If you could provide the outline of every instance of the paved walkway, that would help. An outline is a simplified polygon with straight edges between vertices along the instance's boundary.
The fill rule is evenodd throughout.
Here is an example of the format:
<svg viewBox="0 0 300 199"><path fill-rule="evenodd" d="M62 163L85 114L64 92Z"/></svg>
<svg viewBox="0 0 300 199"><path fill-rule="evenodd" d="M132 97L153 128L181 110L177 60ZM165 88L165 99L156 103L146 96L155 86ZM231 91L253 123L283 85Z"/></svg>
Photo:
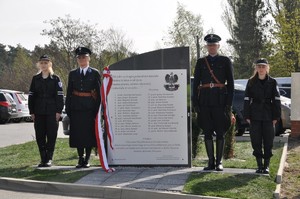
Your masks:
<svg viewBox="0 0 300 199"><path fill-rule="evenodd" d="M80 179L76 184L87 184L92 185L111 186L123 188L148 189L153 190L174 191L181 192L187 179L192 172L203 172L203 167L191 168L185 168L163 167L141 168L126 167L121 168L117 168L116 172L110 173L106 173L101 169L97 169L90 174ZM255 170L247 169L248 170L240 169L224 169L224 173L246 173L255 174Z"/></svg>

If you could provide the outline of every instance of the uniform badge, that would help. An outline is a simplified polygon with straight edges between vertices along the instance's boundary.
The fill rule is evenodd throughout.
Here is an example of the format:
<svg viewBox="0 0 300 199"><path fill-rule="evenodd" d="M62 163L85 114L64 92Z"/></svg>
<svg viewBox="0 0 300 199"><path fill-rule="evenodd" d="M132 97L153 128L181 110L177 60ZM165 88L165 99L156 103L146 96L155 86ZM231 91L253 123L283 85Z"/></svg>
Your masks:
<svg viewBox="0 0 300 199"><path fill-rule="evenodd" d="M62 82L58 82L58 85L61 89L62 87Z"/></svg>

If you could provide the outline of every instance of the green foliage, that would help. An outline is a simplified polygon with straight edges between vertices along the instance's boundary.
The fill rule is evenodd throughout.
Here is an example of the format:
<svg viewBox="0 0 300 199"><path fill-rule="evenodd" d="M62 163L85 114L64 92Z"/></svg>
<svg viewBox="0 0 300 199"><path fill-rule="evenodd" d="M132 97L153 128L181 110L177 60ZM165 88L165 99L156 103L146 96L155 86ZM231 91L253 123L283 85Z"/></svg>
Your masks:
<svg viewBox="0 0 300 199"><path fill-rule="evenodd" d="M193 159L196 158L200 151L202 146L203 140L203 138L199 136L202 132L203 131L199 128L197 120L197 115L194 111L192 114L192 157Z"/></svg>
<svg viewBox="0 0 300 199"><path fill-rule="evenodd" d="M165 45L173 47L177 47L188 46L190 47L191 63L192 67L196 65L197 55L197 35L200 39L200 51L203 51L203 46L204 46L202 38L204 37L203 34L203 24L202 19L200 13L199 15L195 15L191 12L186 10L184 6L184 5L178 3L177 10L177 15L171 26L168 31L168 36L164 39L165 41Z"/></svg>
<svg viewBox="0 0 300 199"><path fill-rule="evenodd" d="M0 76L0 88L4 88L25 91L23 92L28 92L32 76L37 73L36 63L41 55L48 54L52 60L54 73L60 76L65 92L66 89L69 71L77 67L77 61L73 51L79 46L85 46L90 47L93 53L91 56L90 66L97 68L100 72L106 66L136 54L137 53L131 52L132 43L121 30L110 28L107 30L99 30L96 25L93 25L80 21L80 19L72 19L69 14L63 18L60 17L44 22L49 24L51 28L42 30L42 35L46 36L50 38L50 44L42 46L35 46L34 50L31 52L19 45L16 48L11 46L6 47L5 45L0 44Z"/></svg>
<svg viewBox="0 0 300 199"><path fill-rule="evenodd" d="M271 58L273 68L272 70L273 76L290 76L291 72L300 71L300 22L300 0L290 0L286 1L274 0L270 0L268 5L270 12L273 17L275 22L272 28L273 43L271 45L272 50L273 50Z"/></svg>
<svg viewBox="0 0 300 199"><path fill-rule="evenodd" d="M229 159L234 157L234 152L235 136L235 126L236 126L234 122L227 131L225 135L225 141L224 152L224 156L223 154L224 159Z"/></svg>
<svg viewBox="0 0 300 199"><path fill-rule="evenodd" d="M228 6L225 10L223 17L225 23L231 35L232 39L228 40L228 43L234 47L235 53L234 61L235 73L235 78L247 78L251 76L253 72L252 64L257 58L261 56L266 56L262 54L267 37L264 32L268 26L269 21L264 19L267 14L263 0L227 0Z"/></svg>

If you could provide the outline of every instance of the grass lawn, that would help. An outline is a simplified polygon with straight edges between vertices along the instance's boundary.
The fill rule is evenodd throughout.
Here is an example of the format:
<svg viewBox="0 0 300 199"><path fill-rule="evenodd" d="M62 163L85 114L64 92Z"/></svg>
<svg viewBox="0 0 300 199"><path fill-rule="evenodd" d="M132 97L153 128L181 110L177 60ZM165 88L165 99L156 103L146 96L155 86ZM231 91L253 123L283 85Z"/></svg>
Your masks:
<svg viewBox="0 0 300 199"><path fill-rule="evenodd" d="M282 152L283 144L280 143L274 145L273 152L274 156L272 157L270 167L270 176L261 175L241 174L208 173L195 173L190 176L184 188L185 193L208 196L214 196L232 198L273 198L273 192L276 187L275 179L279 165ZM248 142L239 142L235 144L235 158L222 161L225 168L241 168L256 169L256 163L255 158L252 154L251 144ZM193 161L194 166L207 166L207 159L204 145L202 142L200 145L199 155Z"/></svg>
<svg viewBox="0 0 300 199"><path fill-rule="evenodd" d="M276 185L274 181L277 172L282 151L283 143L275 145L273 151L274 155L271 160L270 171L270 176L254 175L241 174L237 175L220 173L195 173L190 176L184 188L183 192L191 194L211 196L215 196L233 198L271 198ZM32 141L27 143L0 148L0 177L8 177L28 179L44 181L64 182L73 183L90 172L92 171L64 170L43 170L35 169L40 160L36 142ZM223 166L229 168L256 168L256 164L255 159L252 155L252 150L249 142L239 142L235 144L235 158L223 161ZM54 165L67 166L75 166L77 163L77 150L69 147L68 138L58 138L54 155ZM199 149L199 154L193 161L193 166L206 166L207 162L206 154L204 144L200 142ZM99 159L92 153L90 164L94 166L99 166Z"/></svg>
<svg viewBox="0 0 300 199"><path fill-rule="evenodd" d="M40 162L40 158L37 145L35 141L31 141L24 144L14 145L2 148L0 148L0 177L6 177L19 178L44 181L67 182L71 183L76 181L87 174L91 171L82 171L78 172L78 170L42 170L36 169L37 164ZM67 166L67 165L76 167L75 166L78 160L77 156L77 152L75 148L70 148L68 142L68 138L58 138L56 144L56 148L54 154L54 165ZM99 165L99 160L93 155L91 155L91 165Z"/></svg>

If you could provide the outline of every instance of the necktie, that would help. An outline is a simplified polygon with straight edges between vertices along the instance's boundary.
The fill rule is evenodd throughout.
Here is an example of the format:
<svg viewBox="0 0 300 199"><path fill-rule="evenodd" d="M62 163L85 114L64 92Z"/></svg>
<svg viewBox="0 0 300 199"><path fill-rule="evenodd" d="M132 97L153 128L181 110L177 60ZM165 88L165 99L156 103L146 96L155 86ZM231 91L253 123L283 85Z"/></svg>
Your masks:
<svg viewBox="0 0 300 199"><path fill-rule="evenodd" d="M81 73L81 78L85 77L84 76L84 72L82 68L81 71L80 75Z"/></svg>

